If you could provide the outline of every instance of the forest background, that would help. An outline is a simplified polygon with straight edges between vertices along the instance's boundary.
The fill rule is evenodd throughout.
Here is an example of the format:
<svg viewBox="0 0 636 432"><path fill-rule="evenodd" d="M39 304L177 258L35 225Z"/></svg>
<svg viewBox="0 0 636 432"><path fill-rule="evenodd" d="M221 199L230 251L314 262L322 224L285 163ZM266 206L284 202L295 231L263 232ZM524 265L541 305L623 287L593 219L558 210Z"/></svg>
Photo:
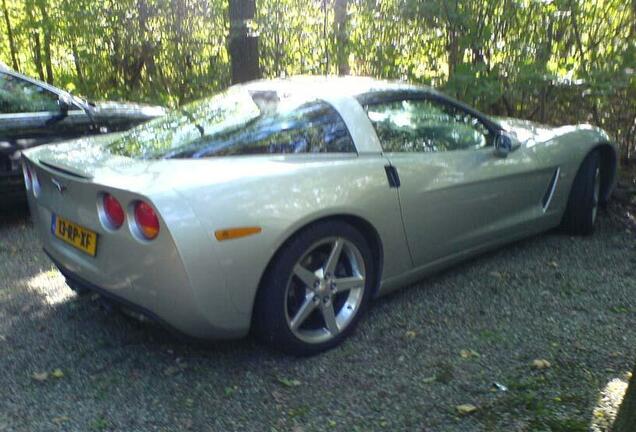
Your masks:
<svg viewBox="0 0 636 432"><path fill-rule="evenodd" d="M174 107L216 92L241 79L241 70L257 76L274 77L301 74L350 74L402 80L431 85L490 114L525 118L546 124L591 123L607 130L620 146L623 161L636 159L636 0L208 0L0 0L0 60L17 70L90 99L127 99Z"/></svg>

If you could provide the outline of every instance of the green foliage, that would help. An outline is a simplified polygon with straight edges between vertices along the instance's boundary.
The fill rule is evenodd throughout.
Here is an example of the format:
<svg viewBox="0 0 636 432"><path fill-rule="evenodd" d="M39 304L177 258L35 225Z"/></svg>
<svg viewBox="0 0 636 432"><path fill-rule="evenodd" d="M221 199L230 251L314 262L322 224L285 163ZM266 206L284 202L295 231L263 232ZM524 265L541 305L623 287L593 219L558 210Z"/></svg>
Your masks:
<svg viewBox="0 0 636 432"><path fill-rule="evenodd" d="M334 74L346 70L354 74L431 84L491 114L520 117L551 124L590 122L604 128L620 143L624 158L632 157L636 147L636 1L614 0L426 0L257 0L256 20L247 23L251 32L259 35L260 67L266 77L300 74ZM20 70L90 98L131 99L176 106L227 87L231 80L227 41L229 29L227 0L0 0L0 60ZM335 13L338 5L346 7L347 14Z"/></svg>

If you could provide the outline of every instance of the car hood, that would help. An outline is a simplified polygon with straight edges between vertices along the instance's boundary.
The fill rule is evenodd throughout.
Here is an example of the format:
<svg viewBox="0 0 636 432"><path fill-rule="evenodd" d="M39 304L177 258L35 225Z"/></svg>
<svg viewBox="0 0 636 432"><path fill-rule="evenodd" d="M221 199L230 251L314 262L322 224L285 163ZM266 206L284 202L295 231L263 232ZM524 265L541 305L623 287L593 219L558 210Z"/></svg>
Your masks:
<svg viewBox="0 0 636 432"><path fill-rule="evenodd" d="M550 140L560 133L558 127L551 126L538 123L527 120L512 118L499 117L494 119L504 130L510 133L523 144L531 142L544 142Z"/></svg>
<svg viewBox="0 0 636 432"><path fill-rule="evenodd" d="M493 118L503 129L513 135L524 146L531 147L537 144L544 143L559 137L576 131L591 130L596 131L602 139L609 142L609 137L603 130L595 126L588 124L582 124L558 126L550 126L526 120L511 118Z"/></svg>
<svg viewBox="0 0 636 432"><path fill-rule="evenodd" d="M108 118L124 118L148 120L165 115L167 111L166 109L160 106L156 106L136 103L107 101L99 101L97 102L91 102L89 108L93 117L97 119Z"/></svg>

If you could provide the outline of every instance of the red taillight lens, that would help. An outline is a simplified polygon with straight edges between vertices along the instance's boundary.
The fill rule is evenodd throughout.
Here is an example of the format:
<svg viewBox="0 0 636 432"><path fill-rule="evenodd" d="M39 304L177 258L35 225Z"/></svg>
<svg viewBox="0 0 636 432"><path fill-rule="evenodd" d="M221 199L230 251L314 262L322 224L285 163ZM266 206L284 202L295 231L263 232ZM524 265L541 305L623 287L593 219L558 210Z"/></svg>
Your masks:
<svg viewBox="0 0 636 432"><path fill-rule="evenodd" d="M104 212L112 228L117 229L123 224L125 216L124 210L118 200L113 196L109 194L104 194L102 200Z"/></svg>
<svg viewBox="0 0 636 432"><path fill-rule="evenodd" d="M134 211L136 223L141 233L146 239L151 240L157 237L160 229L158 217L150 205L142 201L138 201L135 205Z"/></svg>

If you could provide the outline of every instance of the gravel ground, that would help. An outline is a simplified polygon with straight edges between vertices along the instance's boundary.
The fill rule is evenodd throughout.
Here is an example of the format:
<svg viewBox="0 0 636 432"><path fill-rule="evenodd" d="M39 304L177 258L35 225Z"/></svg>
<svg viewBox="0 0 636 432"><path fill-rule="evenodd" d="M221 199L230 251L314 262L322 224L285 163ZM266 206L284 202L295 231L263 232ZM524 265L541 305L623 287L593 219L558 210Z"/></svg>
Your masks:
<svg viewBox="0 0 636 432"><path fill-rule="evenodd" d="M199 346L176 339L162 329L104 309L93 296L76 297L44 255L26 214L19 211L0 216L0 431L171 431L176 430L253 431L374 430L401 431L587 431L592 420L602 423L606 411L595 408L607 384L624 378L636 355L636 230L629 230L622 219L623 208L603 213L597 232L588 238L574 238L553 232L529 239L463 264L375 302L355 333L342 347L312 358L294 359L271 351L250 339ZM462 415L455 408L461 404L473 404L477 411ZM542 369L532 368L536 359L547 360Z"/></svg>

